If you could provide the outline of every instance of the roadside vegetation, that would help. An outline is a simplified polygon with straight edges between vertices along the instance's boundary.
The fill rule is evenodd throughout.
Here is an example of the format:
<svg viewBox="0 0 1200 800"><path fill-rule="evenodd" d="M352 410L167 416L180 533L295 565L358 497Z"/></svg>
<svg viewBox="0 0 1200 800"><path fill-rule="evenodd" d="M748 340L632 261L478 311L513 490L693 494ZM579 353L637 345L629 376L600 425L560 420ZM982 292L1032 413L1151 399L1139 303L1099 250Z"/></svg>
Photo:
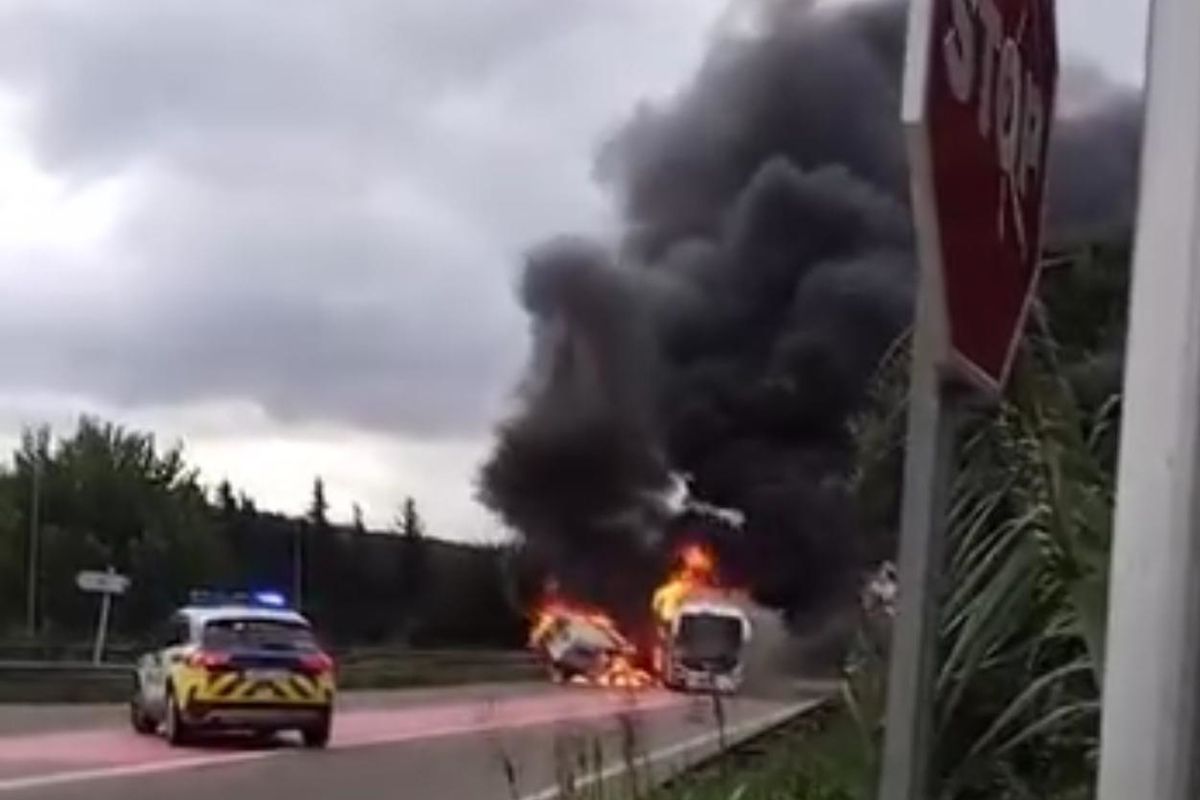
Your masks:
<svg viewBox="0 0 1200 800"><path fill-rule="evenodd" d="M349 525L330 522L323 483L315 478L307 514L295 518L259 510L253 499L225 482L206 487L179 447L162 449L150 434L83 417L74 431L55 439L47 429L28 429L6 468L0 467L0 658L54 658L62 645L86 643L95 624L95 598L75 587L76 572L112 567L132 578L132 589L114 605L113 646L138 644L195 588L275 588L299 599L331 647L383 643L423 646L520 647L525 623L507 592L502 548L456 544L438 538L455 532L428 531L413 498L398 498L396 523L390 530L369 531L358 516ZM35 637L28 636L26 619L31 528L38 533Z"/></svg>

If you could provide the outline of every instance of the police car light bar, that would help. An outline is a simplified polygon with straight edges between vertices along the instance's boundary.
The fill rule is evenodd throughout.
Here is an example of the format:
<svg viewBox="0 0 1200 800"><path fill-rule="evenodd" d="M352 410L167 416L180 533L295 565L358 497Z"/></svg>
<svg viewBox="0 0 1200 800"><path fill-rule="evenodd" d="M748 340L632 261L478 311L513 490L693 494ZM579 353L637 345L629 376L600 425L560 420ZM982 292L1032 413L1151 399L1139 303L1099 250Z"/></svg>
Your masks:
<svg viewBox="0 0 1200 800"><path fill-rule="evenodd" d="M241 605L281 609L289 607L284 593L273 590L235 591L234 592L204 589L190 591L189 599L190 605L201 606Z"/></svg>

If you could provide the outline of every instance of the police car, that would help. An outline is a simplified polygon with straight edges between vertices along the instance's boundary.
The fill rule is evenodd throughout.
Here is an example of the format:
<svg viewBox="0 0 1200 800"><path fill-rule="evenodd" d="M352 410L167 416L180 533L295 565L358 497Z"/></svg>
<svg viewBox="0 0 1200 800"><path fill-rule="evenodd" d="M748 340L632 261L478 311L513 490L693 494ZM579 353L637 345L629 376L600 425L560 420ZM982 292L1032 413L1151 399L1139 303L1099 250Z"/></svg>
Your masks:
<svg viewBox="0 0 1200 800"><path fill-rule="evenodd" d="M329 742L335 693L334 664L318 645L309 622L303 615L287 607L283 596L269 592L229 595L193 593L192 602L172 615L156 642L156 649L142 656L136 664L130 712L133 729L142 734L153 734L161 727L171 745L187 744L200 730L243 730L272 733L283 730L299 730L307 747L323 747Z"/></svg>

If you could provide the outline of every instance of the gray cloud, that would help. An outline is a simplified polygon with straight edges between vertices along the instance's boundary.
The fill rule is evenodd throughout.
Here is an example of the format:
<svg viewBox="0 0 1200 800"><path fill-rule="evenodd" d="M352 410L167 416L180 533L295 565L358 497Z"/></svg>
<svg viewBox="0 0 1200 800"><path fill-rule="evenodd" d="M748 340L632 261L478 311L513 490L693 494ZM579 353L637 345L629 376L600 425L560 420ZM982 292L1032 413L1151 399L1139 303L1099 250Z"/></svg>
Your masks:
<svg viewBox="0 0 1200 800"><path fill-rule="evenodd" d="M56 389L129 405L231 398L257 401L278 419L327 419L414 435L480 429L497 414L524 347L523 324L511 302L516 252L548 227L594 227L605 212L588 179L592 154L587 147L647 84L672 82L688 53L685 44L652 42L683 7L650 9L633 0L430 2L271 2L153 0L9 3L0 13L0 88L23 100L22 129L41 168L78 186L118 175L129 183L128 207L109 243L81 263L63 264L61 254L0 252L0 277L21 279L0 301L0 390ZM642 36L641 59L611 57L622 36ZM703 18L713 3L685 13Z"/></svg>
<svg viewBox="0 0 1200 800"><path fill-rule="evenodd" d="M593 144L604 140L638 98L677 90L702 53L701 33L726 4L725 0L339 0L10 0L0 5L0 92L19 98L21 132L40 168L78 188L117 176L123 183L123 213L112 236L87 254L0 249L0 392L57 391L127 406L224 399L256 401L277 419L329 420L412 435L483 430L504 402L525 348L524 322L510 298L523 246L552 230L594 230L615 212L592 182ZM828 131L871 133L850 118L828 121Z"/></svg>
<svg viewBox="0 0 1200 800"><path fill-rule="evenodd" d="M5 71L36 91L34 130L40 153L49 163L98 169L113 168L130 159L189 150L201 136L217 146L231 146L234 138L288 133L291 142L343 137L359 145L358 154L392 159L403 147L403 122L415 122L423 101L480 81L547 37L560 35L568 17L559 6L528 0L483 3L466 21L432 3L394 3L372 0L334 4L306 1L248 4L234 0L200 3L187 0L124 0L118 3L29 4L17 6L6 18Z"/></svg>

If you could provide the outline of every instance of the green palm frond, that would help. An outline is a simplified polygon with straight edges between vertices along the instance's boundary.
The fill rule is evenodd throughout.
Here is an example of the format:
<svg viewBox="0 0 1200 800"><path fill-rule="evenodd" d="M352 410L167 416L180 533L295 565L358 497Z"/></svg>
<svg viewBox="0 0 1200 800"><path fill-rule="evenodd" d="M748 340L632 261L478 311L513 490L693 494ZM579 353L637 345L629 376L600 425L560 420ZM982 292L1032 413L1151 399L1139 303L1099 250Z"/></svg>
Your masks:
<svg viewBox="0 0 1200 800"><path fill-rule="evenodd" d="M1022 796L1014 775L1040 790L1061 784L1072 788L1095 745L1107 588L1106 583L1114 484L1105 449L1113 434L1120 399L1112 398L1094 411L1083 410L1061 367L1062 350L1043 332L1027 339L1008 397L994 408L968 410L962 424L948 518L945 593L941 609L940 660L937 676L937 741L943 797ZM876 411L857 421L855 432L861 449L856 491L877 497L887 493L872 482L895 481L903 445L905 383L895 372L907 359L894 354L872 398Z"/></svg>

